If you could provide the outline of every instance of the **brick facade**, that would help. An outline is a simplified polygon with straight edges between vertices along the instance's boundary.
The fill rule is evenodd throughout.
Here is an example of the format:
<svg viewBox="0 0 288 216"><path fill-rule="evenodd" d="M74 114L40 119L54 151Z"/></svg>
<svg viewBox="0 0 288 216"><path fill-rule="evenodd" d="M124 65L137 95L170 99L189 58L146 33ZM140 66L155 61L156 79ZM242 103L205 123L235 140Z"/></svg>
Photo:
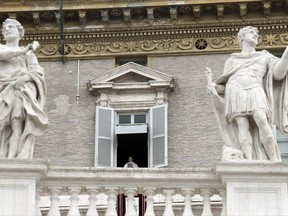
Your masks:
<svg viewBox="0 0 288 216"><path fill-rule="evenodd" d="M168 56L148 57L148 63L149 67L172 76L177 80L177 86L174 92L169 93L168 130L168 156L168 167L187 167L199 165L212 165L221 158L221 151L223 142L220 136L213 110L210 98L206 89L206 79L204 73L205 67L211 67L217 78L222 72L223 66L228 54L212 54L210 55ZM76 100L77 88L77 60L67 61L64 65L61 61L47 62L41 62L41 66L45 69L48 95L45 110L48 116L50 124L46 133L41 137L37 137L35 147L34 158L50 158L51 164L56 165L83 166L93 166L94 162L95 98L88 91L86 87L88 80L93 78L114 68L114 58L80 60L80 86L79 101L78 105Z"/></svg>

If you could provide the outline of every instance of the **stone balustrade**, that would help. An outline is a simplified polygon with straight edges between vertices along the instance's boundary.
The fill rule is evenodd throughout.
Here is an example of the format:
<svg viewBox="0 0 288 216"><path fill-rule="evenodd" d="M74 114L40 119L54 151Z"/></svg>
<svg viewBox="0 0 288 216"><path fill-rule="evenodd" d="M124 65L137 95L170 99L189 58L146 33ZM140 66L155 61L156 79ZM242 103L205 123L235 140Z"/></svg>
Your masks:
<svg viewBox="0 0 288 216"><path fill-rule="evenodd" d="M135 169L113 168L86 168L50 167L44 178L37 185L38 199L36 203L38 215L59 216L62 211L64 215L73 216L87 215L88 216L117 216L119 209L119 198L125 197L123 207L126 216L134 216L138 215L147 216L155 216L159 215L168 216L181 215L186 216L201 215L205 216L220 215L226 215L223 206L225 207L225 190L211 167L200 167L176 169L162 168L139 168ZM139 204L140 196L144 204L140 210Z"/></svg>
<svg viewBox="0 0 288 216"><path fill-rule="evenodd" d="M39 160L6 160L0 160L0 209L1 215L9 215L18 216L23 215L60 216L143 216L210 216L267 215L288 215L288 164L260 161L252 162L225 162L216 164L212 167L170 168L106 168L84 167L63 167L51 166L49 161Z"/></svg>

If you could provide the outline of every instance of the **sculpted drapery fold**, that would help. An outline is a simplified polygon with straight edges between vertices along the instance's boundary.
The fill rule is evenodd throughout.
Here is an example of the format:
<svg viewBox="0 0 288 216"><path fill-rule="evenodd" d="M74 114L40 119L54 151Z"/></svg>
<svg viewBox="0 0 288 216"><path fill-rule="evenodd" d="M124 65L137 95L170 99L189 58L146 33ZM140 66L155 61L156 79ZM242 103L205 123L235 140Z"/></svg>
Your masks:
<svg viewBox="0 0 288 216"><path fill-rule="evenodd" d="M263 80L263 85L267 98L268 105L270 109L268 114L268 120L272 129L275 123L279 129L280 128L282 132L288 132L287 129L288 123L287 118L287 114L286 109L288 101L284 95L287 95L287 76L284 81L273 81L273 74L274 66L278 59L272 55L265 51L257 53L254 57L232 56L232 58L249 58L249 60L244 62L241 64L236 60L233 65L233 60L226 62L227 66L224 70L224 74L215 81L216 84L225 85L230 77L242 68L246 68L252 65L254 65L262 59L265 58L269 68L268 72L265 76ZM217 120L220 126L221 133L226 145L233 148L241 149L238 137L238 128L236 122L234 122L225 115L225 100L227 99L218 95L213 95L213 102L216 113ZM258 129L256 125L250 127L250 131L253 139L253 159L263 160L267 160L268 158L264 148L259 139L259 134ZM277 152L279 160L280 158L280 153L277 145L275 145ZM247 113L242 113L242 115L247 115ZM242 104L246 106L248 104Z"/></svg>
<svg viewBox="0 0 288 216"><path fill-rule="evenodd" d="M3 24L3 30L2 30L6 44L0 46L0 158L23 158L28 159L33 157L33 153L35 140L35 136L39 136L43 134L48 125L48 120L45 113L43 111L43 107L45 103L46 91L44 72L43 68L39 65L36 57L33 52L35 48L31 43L26 47L18 47L18 41L24 33L24 29L18 21L11 19L7 19Z"/></svg>
<svg viewBox="0 0 288 216"><path fill-rule="evenodd" d="M213 82L211 75L211 69L207 68L206 73L208 84L208 88L212 92L215 111L221 134L224 140L225 144L223 149L222 160L248 159L248 161L253 160L269 160L275 162L281 161L280 151L273 130L274 124L284 133L288 132L287 128L288 124L287 109L288 99L287 95L288 47L284 52L281 58L278 58L266 51L256 51L255 48L258 42L258 30L254 27L249 26L241 29L238 34L239 45L242 50L240 53L234 53L226 60L223 73L218 79Z"/></svg>

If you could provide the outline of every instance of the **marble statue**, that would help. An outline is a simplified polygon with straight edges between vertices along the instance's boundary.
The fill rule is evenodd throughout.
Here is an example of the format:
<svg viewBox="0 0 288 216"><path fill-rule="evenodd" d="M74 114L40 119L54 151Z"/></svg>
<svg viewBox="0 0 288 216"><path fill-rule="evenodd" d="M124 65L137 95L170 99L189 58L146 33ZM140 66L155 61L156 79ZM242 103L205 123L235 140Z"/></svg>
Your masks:
<svg viewBox="0 0 288 216"><path fill-rule="evenodd" d="M48 121L46 115L43 111L43 107L46 99L46 87L44 77L44 69L38 64L38 60L33 52L39 44L35 42L24 47L19 47L19 41L24 35L24 28L17 20L8 18L3 23L2 33L5 41L5 45L0 45L0 158L11 158L31 159L33 156L35 137L43 134L48 125Z"/></svg>
<svg viewBox="0 0 288 216"><path fill-rule="evenodd" d="M206 75L208 83L208 88L212 94L213 103L221 134L226 144L229 148L225 150L226 159L229 149L232 149L231 156L235 150L241 150L244 156L244 160L267 160L277 162L281 161L280 153L273 129L275 124L282 133L288 133L288 120L287 116L288 100L287 78L286 74L288 70L288 48L287 46L281 58L277 58L266 50L256 51L255 48L258 43L258 30L254 27L248 26L241 29L238 34L238 40L241 51L240 53L233 53L225 62L223 74L216 80L212 82L212 69L206 68Z"/></svg>
<svg viewBox="0 0 288 216"><path fill-rule="evenodd" d="M222 153L222 161L240 161L245 159L243 153L243 151L235 148L224 145L223 144Z"/></svg>

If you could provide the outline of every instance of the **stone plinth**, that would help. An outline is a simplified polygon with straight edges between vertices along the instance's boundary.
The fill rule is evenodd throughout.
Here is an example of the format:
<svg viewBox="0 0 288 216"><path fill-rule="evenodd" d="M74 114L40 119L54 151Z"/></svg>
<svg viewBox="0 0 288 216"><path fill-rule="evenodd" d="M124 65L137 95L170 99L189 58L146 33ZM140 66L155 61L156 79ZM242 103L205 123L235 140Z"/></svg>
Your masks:
<svg viewBox="0 0 288 216"><path fill-rule="evenodd" d="M220 163L215 166L216 172L224 185L225 185L227 192L227 215L232 216L257 216L288 215L287 196L288 166L281 163L263 162L246 162L238 163Z"/></svg>
<svg viewBox="0 0 288 216"><path fill-rule="evenodd" d="M0 160L0 209L1 215L6 216L16 216L31 215L35 215L36 184L41 178L45 174L47 167L47 161L39 160L19 160L13 159L11 160Z"/></svg>

